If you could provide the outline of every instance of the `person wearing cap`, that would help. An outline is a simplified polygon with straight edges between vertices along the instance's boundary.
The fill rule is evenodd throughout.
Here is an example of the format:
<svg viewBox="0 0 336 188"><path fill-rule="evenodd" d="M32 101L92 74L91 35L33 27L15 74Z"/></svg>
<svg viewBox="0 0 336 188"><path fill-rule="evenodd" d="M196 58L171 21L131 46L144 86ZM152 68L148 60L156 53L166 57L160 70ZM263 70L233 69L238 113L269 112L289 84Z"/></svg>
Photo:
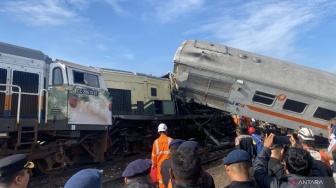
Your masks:
<svg viewBox="0 0 336 188"><path fill-rule="evenodd" d="M167 130L168 128L166 124L162 123L158 125L158 133L160 134L159 138L154 141L152 148L152 154L151 158L152 162L152 170L154 174L156 174L156 178L159 184L159 188L164 188L164 185L162 180L161 171L161 164L164 160L169 158L171 155L171 153L169 149L169 145L172 140L173 142L173 139L167 136ZM155 177L155 176L152 176L153 182L156 182Z"/></svg>
<svg viewBox="0 0 336 188"><path fill-rule="evenodd" d="M142 181L150 182L150 172L152 163L151 160L147 159L138 159L134 161L133 161L127 165L127 166L122 174L122 177L124 177L125 184L128 184L133 182Z"/></svg>
<svg viewBox="0 0 336 188"><path fill-rule="evenodd" d="M170 179L169 169L171 168L171 158L167 158L169 159L164 160L161 165L161 170L162 180L165 187L166 188L168 187L168 183ZM173 153L173 151L177 150L180 145L184 142L184 140L178 139L174 139L174 140L170 142L169 147L170 152Z"/></svg>
<svg viewBox="0 0 336 188"><path fill-rule="evenodd" d="M174 151L171 157L171 164L170 175L173 180L174 180L175 184L174 183L174 188L200 188L201 186L200 184L204 171L203 167L201 165L201 161L200 157L195 149L188 147L181 147L181 146L176 150Z"/></svg>
<svg viewBox="0 0 336 188"><path fill-rule="evenodd" d="M252 169L252 161L249 154L244 150L238 149L232 151L224 158L223 163L225 167L225 169L231 181L231 182L227 187L227 188L236 187L256 187L249 177Z"/></svg>
<svg viewBox="0 0 336 188"><path fill-rule="evenodd" d="M334 187L335 183L332 178L321 178L323 176L320 168L314 164L314 160L308 151L302 148L292 147L288 150L284 156L284 167L286 174L283 178L279 179L270 176L267 171L269 158L270 158L271 150L274 146L273 144L274 134L269 134L271 135L266 135L263 148L253 164L253 175L255 180L259 187L276 188L280 187L281 188L321 187ZM304 182L315 182L318 181L318 185L312 184L307 184Z"/></svg>
<svg viewBox="0 0 336 188"><path fill-rule="evenodd" d="M93 188L93 187L97 188L101 188L102 186L102 171L97 169L85 169L80 171L75 174L68 180L64 186L64 188Z"/></svg>
<svg viewBox="0 0 336 188"><path fill-rule="evenodd" d="M312 130L307 128L301 128L298 132L299 143L302 147L308 151L315 160L319 160L323 162L330 168L331 168L330 162L325 152L321 150L317 150L315 147L315 137Z"/></svg>
<svg viewBox="0 0 336 188"><path fill-rule="evenodd" d="M0 159L0 188L5 188L9 187L14 188L26 188L28 184L30 178L29 173L29 169L35 168L34 167L34 163L28 161L28 160L25 154L15 154L17 155L13 155Z"/></svg>

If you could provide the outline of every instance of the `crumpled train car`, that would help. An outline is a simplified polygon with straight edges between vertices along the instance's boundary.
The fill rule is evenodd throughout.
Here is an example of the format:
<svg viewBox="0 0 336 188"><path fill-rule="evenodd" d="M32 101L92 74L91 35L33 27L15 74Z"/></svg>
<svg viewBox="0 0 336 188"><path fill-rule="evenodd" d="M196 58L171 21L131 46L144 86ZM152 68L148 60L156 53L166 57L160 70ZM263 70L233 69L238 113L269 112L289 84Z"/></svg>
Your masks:
<svg viewBox="0 0 336 188"><path fill-rule="evenodd" d="M336 89L336 75L331 73L268 57L218 44L204 41L194 40L187 40L181 44L174 57L174 69L176 84L176 89L182 98L187 101L192 101L236 114L248 116L296 130L300 129L300 127L307 127L312 129L316 135L320 134L327 138L327 129L330 119L336 117L336 100L335 95Z"/></svg>

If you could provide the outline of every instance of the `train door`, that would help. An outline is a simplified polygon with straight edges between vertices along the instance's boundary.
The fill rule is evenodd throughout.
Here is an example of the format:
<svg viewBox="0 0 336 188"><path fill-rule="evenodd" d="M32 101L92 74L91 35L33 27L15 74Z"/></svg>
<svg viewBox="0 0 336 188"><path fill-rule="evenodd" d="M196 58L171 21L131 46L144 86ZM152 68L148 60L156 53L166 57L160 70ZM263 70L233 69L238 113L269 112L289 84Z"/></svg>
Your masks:
<svg viewBox="0 0 336 188"><path fill-rule="evenodd" d="M160 99L160 89L159 85L157 85L153 83L148 83L147 86L148 86L147 91L147 98L151 105L149 109L150 110L152 111L152 114L162 114L162 101Z"/></svg>
<svg viewBox="0 0 336 188"><path fill-rule="evenodd" d="M49 87L48 85L48 110L47 114L48 116L48 120L53 122L57 125L63 125L62 127L66 125L67 124L68 104L68 88L69 90L68 84L68 80L66 72L66 67L63 65L59 63L51 63L50 66Z"/></svg>

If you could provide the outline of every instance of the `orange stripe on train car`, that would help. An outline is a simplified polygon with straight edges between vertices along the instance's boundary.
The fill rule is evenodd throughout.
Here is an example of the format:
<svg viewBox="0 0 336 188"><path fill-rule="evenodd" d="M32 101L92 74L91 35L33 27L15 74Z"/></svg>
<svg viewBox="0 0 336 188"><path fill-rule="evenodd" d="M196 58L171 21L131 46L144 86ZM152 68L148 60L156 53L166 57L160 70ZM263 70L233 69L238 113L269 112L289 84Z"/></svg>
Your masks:
<svg viewBox="0 0 336 188"><path fill-rule="evenodd" d="M11 100L12 102L12 95L5 95L4 108L4 110L11 110L11 104L12 106Z"/></svg>
<svg viewBox="0 0 336 188"><path fill-rule="evenodd" d="M275 112L261 108L250 105L246 105L248 108L254 111L255 111L266 114L277 117L289 120L300 123L305 124L319 128L327 130L327 126L322 124L317 123L310 121L298 118L283 114L276 112Z"/></svg>

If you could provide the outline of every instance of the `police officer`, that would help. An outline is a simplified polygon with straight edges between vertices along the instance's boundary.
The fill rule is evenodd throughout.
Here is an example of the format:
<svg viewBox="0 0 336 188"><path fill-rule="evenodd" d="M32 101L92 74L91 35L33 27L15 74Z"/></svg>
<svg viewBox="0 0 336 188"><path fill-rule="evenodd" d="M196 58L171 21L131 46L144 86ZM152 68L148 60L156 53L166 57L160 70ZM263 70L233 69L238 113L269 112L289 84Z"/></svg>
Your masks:
<svg viewBox="0 0 336 188"><path fill-rule="evenodd" d="M236 187L256 187L252 181L250 179L250 175L252 168L252 161L249 154L244 150L238 149L231 151L224 159L223 164L225 165L225 169L231 181L231 182L227 187L227 188Z"/></svg>
<svg viewBox="0 0 336 188"><path fill-rule="evenodd" d="M147 159L138 159L127 165L127 166L122 174L122 177L124 177L125 184L129 184L135 182L145 182L150 183L150 172L152 163L151 160Z"/></svg>
<svg viewBox="0 0 336 188"><path fill-rule="evenodd" d="M102 187L102 171L97 169L85 169L83 170L82 170L73 175L66 183L64 187L65 188L75 188L73 187L80 188L88 188L95 187L99 188Z"/></svg>
<svg viewBox="0 0 336 188"><path fill-rule="evenodd" d="M29 175L29 169L35 168L34 167L34 163L28 161L28 160L25 154L17 154L15 155L9 156L4 158L0 160L0 188L5 188L9 187L14 188L26 188L28 184L30 178Z"/></svg>

